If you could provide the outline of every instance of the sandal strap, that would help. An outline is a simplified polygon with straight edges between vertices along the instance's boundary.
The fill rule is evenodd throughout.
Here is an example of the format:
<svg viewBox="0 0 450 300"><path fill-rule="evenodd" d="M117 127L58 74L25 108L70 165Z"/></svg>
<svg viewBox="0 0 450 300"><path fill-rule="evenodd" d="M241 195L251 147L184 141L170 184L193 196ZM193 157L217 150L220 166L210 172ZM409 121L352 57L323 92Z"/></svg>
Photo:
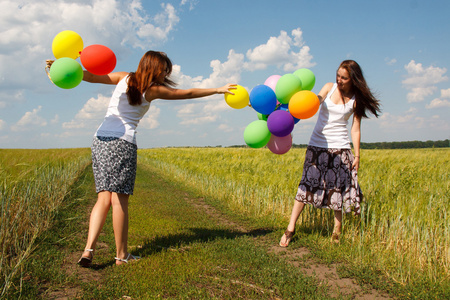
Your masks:
<svg viewBox="0 0 450 300"><path fill-rule="evenodd" d="M86 249L83 251L94 252L94 249Z"/></svg>
<svg viewBox="0 0 450 300"><path fill-rule="evenodd" d="M284 233L287 239L289 239L293 237L295 233L295 230L293 231L286 230Z"/></svg>
<svg viewBox="0 0 450 300"><path fill-rule="evenodd" d="M128 255L126 259L122 259L122 258L115 257L115 261L116 260L123 262L128 263L130 259L132 260L136 260L140 258L141 257L135 256L134 256L130 253L128 253Z"/></svg>

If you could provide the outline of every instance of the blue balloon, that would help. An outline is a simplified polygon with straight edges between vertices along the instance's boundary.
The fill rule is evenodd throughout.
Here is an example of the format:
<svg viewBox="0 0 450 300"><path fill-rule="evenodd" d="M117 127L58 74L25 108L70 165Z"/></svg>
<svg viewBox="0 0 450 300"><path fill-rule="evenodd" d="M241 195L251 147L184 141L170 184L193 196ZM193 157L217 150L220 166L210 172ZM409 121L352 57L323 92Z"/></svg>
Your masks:
<svg viewBox="0 0 450 300"><path fill-rule="evenodd" d="M271 88L265 85L258 85L251 90L250 97L250 103L253 108L256 111L262 114L267 115L271 113L276 109L277 101L275 93Z"/></svg>
<svg viewBox="0 0 450 300"><path fill-rule="evenodd" d="M281 110L288 111L288 104L283 104L281 102L277 108L277 110Z"/></svg>

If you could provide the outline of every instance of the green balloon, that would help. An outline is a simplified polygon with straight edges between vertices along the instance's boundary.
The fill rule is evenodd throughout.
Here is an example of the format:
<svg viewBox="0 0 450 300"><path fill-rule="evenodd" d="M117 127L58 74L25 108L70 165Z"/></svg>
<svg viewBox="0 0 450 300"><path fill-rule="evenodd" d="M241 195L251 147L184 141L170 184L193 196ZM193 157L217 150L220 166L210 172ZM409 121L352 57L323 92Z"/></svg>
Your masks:
<svg viewBox="0 0 450 300"><path fill-rule="evenodd" d="M277 98L280 103L284 104L288 104L290 99L294 94L302 89L302 82L299 77L293 74L286 74L282 76L281 76L278 81L275 88L275 93Z"/></svg>
<svg viewBox="0 0 450 300"><path fill-rule="evenodd" d="M83 78L83 71L81 66L78 62L71 58L65 57L56 60L52 65L49 72L52 82L58 87L66 89L70 89L75 87L80 84Z"/></svg>
<svg viewBox="0 0 450 300"><path fill-rule="evenodd" d="M256 120L249 124L244 131L244 140L247 145L252 148L261 148L265 146L269 141L271 137L271 134L269 130L267 125L267 121L261 120Z"/></svg>
<svg viewBox="0 0 450 300"><path fill-rule="evenodd" d="M301 68L303 69L299 69L293 73L296 76L301 80L302 84L302 89L311 91L313 88L315 84L315 77L314 73L310 70L306 68Z"/></svg>
<svg viewBox="0 0 450 300"><path fill-rule="evenodd" d="M257 111L257 115L259 120L263 120L267 121L268 117L268 115L262 114L258 112Z"/></svg>

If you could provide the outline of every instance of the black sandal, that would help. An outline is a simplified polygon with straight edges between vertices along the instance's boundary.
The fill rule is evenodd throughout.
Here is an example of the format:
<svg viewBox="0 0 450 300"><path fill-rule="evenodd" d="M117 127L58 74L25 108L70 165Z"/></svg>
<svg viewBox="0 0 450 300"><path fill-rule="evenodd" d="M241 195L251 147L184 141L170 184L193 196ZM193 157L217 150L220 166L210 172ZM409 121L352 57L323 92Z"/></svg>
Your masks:
<svg viewBox="0 0 450 300"><path fill-rule="evenodd" d="M82 267L90 267L92 263L92 259L91 257L87 257L81 256L81 257L78 262L78 264ZM93 249L85 249L84 252L90 252L90 255L93 256Z"/></svg>
<svg viewBox="0 0 450 300"><path fill-rule="evenodd" d="M295 233L295 230L291 232L292 231L286 230L283 235L282 238L282 240L284 235L285 237L285 243L282 243L280 239L280 241L279 245L282 247L288 247L289 244L293 237Z"/></svg>

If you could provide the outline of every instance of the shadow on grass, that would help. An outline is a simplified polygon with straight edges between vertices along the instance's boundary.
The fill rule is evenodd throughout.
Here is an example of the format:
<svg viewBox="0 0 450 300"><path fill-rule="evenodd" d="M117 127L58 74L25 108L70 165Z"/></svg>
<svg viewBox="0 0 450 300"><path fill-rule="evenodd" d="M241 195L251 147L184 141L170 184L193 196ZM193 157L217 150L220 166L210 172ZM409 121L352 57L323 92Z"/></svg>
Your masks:
<svg viewBox="0 0 450 300"><path fill-rule="evenodd" d="M142 247L137 251L139 256L143 257L160 252L165 249L171 248L188 246L194 243L205 243L220 239L233 239L244 236L253 237L257 237L266 235L272 232L274 229L260 228L249 231L241 231L225 229L192 228L188 228L185 233L183 233L165 236L158 236L153 239L146 241Z"/></svg>
<svg viewBox="0 0 450 300"><path fill-rule="evenodd" d="M137 255L143 258L162 251L169 248L179 248L186 247L194 243L205 243L220 239L233 239L244 236L255 237L263 236L273 232L273 229L265 228L260 228L249 231L242 231L223 229L193 228L188 228L185 233L176 234L165 236L158 236L152 239L147 240L139 249L132 251L132 255ZM101 264L93 263L89 268L93 270L102 270L108 267L115 265L115 260L111 260Z"/></svg>

